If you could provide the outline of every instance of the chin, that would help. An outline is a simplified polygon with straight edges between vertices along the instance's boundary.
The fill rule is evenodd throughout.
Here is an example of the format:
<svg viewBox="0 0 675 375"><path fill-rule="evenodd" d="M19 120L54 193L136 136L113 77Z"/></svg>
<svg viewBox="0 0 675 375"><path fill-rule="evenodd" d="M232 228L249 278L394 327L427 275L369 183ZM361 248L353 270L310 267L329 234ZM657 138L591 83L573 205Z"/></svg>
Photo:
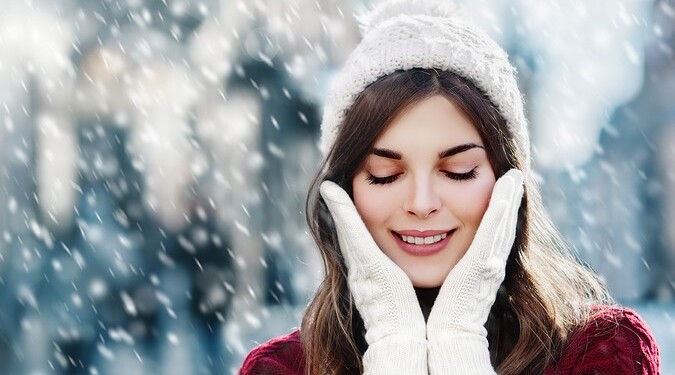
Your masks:
<svg viewBox="0 0 675 375"><path fill-rule="evenodd" d="M436 259L437 264L421 263L414 264L410 263L406 264L407 267L401 267L411 281L412 285L416 288L436 288L441 286L449 274L452 267L448 267L445 263L442 267Z"/></svg>
<svg viewBox="0 0 675 375"><path fill-rule="evenodd" d="M440 287L443 283L450 271L447 267L439 267L439 264L430 264L428 262L395 262L404 272L408 276L414 288L433 288Z"/></svg>
<svg viewBox="0 0 675 375"><path fill-rule="evenodd" d="M413 277L409 276L414 287L417 288L433 288L440 287L445 279L445 275L438 275L438 277L429 277L428 275L424 277Z"/></svg>

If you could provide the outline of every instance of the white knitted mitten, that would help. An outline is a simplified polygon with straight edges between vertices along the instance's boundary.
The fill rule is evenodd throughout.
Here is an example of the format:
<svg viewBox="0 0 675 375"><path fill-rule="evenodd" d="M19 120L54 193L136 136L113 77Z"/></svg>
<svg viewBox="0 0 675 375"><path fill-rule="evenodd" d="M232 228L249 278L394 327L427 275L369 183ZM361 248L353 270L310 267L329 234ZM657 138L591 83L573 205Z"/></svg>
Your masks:
<svg viewBox="0 0 675 375"><path fill-rule="evenodd" d="M363 319L366 330L366 340L369 346L363 357L364 374L427 374L428 370L425 322L412 283L406 274L380 250L367 229L348 194L336 184L330 181L325 181L321 184L320 192L330 211L336 227L340 247L348 269L348 283L358 311Z"/></svg>
<svg viewBox="0 0 675 375"><path fill-rule="evenodd" d="M427 337L429 341L429 369L431 374L495 374L490 361L486 329L484 327L491 307L495 300L498 289L504 279L507 259L515 239L517 218L523 192L523 174L518 170L512 169L499 179L495 184L489 205L478 229L474 239L467 252L450 272L443 284L429 316L427 324Z"/></svg>

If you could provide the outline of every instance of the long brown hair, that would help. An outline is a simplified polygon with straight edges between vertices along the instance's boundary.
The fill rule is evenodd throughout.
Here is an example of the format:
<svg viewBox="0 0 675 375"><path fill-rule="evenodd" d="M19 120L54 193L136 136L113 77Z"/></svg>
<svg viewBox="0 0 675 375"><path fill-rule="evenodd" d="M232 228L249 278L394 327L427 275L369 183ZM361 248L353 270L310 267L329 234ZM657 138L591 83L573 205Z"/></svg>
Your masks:
<svg viewBox="0 0 675 375"><path fill-rule="evenodd" d="M469 81L447 71L413 69L393 73L374 82L359 95L347 113L332 147L311 184L306 203L307 222L323 259L324 279L306 310L301 327L301 336L307 360L307 374L360 374L362 370L361 358L367 347L364 337L363 321L355 307L347 282L347 270L341 254L333 221L318 191L321 181L330 180L338 184L352 196L352 178L379 136L401 111L433 95L441 95L453 102L476 127L482 139L495 176L499 177L512 168L524 169L524 161L504 120L489 99ZM591 304L610 303L611 299L598 278L571 255L544 210L535 180L529 172L525 177L525 192L519 214L516 238L507 263L505 279L490 312L486 325L492 364L499 374L540 374L559 356L569 334L589 317Z"/></svg>

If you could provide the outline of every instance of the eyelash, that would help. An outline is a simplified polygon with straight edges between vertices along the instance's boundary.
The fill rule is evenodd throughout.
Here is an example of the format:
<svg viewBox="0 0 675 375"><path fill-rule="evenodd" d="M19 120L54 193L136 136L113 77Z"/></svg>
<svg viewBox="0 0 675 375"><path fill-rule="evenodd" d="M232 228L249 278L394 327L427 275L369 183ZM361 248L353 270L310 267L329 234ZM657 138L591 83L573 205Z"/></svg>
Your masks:
<svg viewBox="0 0 675 375"><path fill-rule="evenodd" d="M377 177L370 174L366 177L370 185L376 184L380 185L387 184L394 182L401 174L400 172L399 174L397 174L385 177Z"/></svg>
<svg viewBox="0 0 675 375"><path fill-rule="evenodd" d="M446 171L442 171L447 177L453 180L458 181L463 181L470 180L476 178L477 174L477 166L470 171L465 173L455 173ZM394 175L383 177L377 177L370 174L366 177L370 185L377 184L381 185L393 183L402 173L399 173Z"/></svg>
<svg viewBox="0 0 675 375"><path fill-rule="evenodd" d="M442 172L449 178L458 181L464 181L474 179L477 177L477 167L474 167L473 169L468 172L464 173L456 173L444 171Z"/></svg>

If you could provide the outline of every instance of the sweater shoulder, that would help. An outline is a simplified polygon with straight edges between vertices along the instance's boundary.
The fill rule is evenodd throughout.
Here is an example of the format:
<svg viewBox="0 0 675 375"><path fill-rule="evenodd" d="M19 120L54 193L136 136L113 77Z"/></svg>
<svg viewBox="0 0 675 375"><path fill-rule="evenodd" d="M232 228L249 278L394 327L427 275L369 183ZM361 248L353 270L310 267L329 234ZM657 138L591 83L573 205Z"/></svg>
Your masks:
<svg viewBox="0 0 675 375"><path fill-rule="evenodd" d="M567 374L571 373L590 374L602 373L621 374L640 374L645 375L660 374L660 366L659 349L651 331L645 321L634 311L628 308L616 306L594 306L592 314L588 321L571 335L559 359L545 374Z"/></svg>
<svg viewBox="0 0 675 375"><path fill-rule="evenodd" d="M239 375L259 374L280 375L300 375L304 374L305 368L305 362L304 353L300 337L300 331L296 330L286 335L277 337L259 345L252 349L246 357L239 371Z"/></svg>

